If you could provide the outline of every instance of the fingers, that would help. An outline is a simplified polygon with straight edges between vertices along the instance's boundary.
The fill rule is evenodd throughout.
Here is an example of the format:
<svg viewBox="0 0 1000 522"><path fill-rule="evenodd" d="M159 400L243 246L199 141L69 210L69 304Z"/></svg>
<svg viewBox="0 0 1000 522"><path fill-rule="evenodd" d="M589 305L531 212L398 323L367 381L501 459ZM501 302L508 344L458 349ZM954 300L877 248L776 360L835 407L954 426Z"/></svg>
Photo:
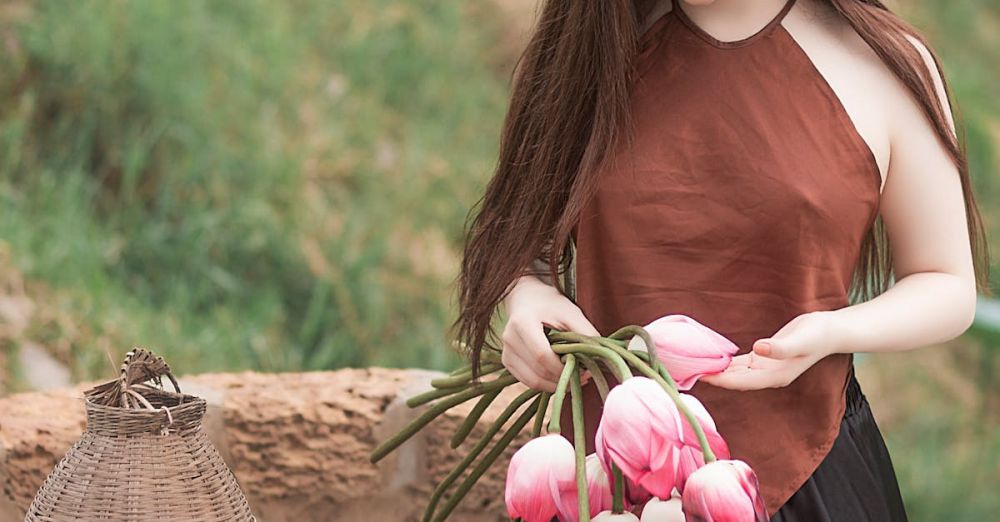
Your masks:
<svg viewBox="0 0 1000 522"><path fill-rule="evenodd" d="M590 336L599 336L599 332L585 317L581 310L574 304L564 298L563 303L554 303L553 307L546 309L533 306L523 309L517 316L511 315L501 337L503 342L502 363L522 383L534 389L550 392L554 391L564 368L564 363L551 347L551 343L545 333L545 325ZM586 382L592 377L584 371L581 381ZM544 311L537 314L535 310Z"/></svg>
<svg viewBox="0 0 1000 522"><path fill-rule="evenodd" d="M552 350L541 323L527 324L512 318L508 323L502 335L503 345L502 362L518 380L531 388L544 391L554 391L563 368L563 363Z"/></svg>
<svg viewBox="0 0 1000 522"><path fill-rule="evenodd" d="M794 342L789 342L788 340L771 338L758 340L753 344L753 351L758 355L775 359L785 359L801 355Z"/></svg>
<svg viewBox="0 0 1000 522"><path fill-rule="evenodd" d="M593 325L584 315L582 311L574 305L571 305L571 308L560 317L556 322L561 324L554 325L561 329L578 333L589 336L600 336L599 332Z"/></svg>
<svg viewBox="0 0 1000 522"><path fill-rule="evenodd" d="M501 360L503 364L518 381L532 389L553 393L555 390L557 382L553 382L538 375L531 365L526 364L522 361L514 350L505 348L502 352Z"/></svg>
<svg viewBox="0 0 1000 522"><path fill-rule="evenodd" d="M558 355L552 351L551 345L544 332L542 324L534 325L514 325L514 330L521 342L522 349L518 352L524 362L530 364L541 377L557 383L564 366Z"/></svg>
<svg viewBox="0 0 1000 522"><path fill-rule="evenodd" d="M717 374L702 377L700 380L709 384L724 388L743 391L782 387L789 385L799 373L797 366L792 362L764 357L752 352L734 357L725 371Z"/></svg>
<svg viewBox="0 0 1000 522"><path fill-rule="evenodd" d="M825 354L829 347L833 333L829 324L830 315L825 312L810 312L795 317L776 332L770 337L756 340L753 345L753 351L758 355L775 359L789 359L802 356L821 354Z"/></svg>
<svg viewBox="0 0 1000 522"><path fill-rule="evenodd" d="M700 381L719 387L734 390L746 390L751 389L747 381L752 371L746 367L729 369L719 373L701 377Z"/></svg>

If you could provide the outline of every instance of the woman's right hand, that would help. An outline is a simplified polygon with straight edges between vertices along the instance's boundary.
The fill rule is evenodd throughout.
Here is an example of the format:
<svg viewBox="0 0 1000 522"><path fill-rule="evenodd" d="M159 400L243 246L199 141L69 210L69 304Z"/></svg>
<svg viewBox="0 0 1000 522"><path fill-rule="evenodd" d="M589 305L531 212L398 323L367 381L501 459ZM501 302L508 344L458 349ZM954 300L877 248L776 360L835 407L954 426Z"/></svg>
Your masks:
<svg viewBox="0 0 1000 522"><path fill-rule="evenodd" d="M550 392L554 392L564 365L558 355L553 351L543 329L546 325L559 330L575 332L590 336L601 335L586 318L580 308L554 287L546 284L535 276L527 275L520 277L504 301L508 319L501 336L502 344L502 363L519 381L533 389Z"/></svg>

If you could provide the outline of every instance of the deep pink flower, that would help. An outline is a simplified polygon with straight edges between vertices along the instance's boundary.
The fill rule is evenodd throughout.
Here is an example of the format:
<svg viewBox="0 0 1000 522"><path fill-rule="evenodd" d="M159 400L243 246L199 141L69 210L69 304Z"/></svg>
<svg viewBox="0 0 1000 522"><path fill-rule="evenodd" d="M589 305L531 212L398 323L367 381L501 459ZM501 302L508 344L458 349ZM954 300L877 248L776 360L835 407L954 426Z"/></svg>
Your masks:
<svg viewBox="0 0 1000 522"><path fill-rule="evenodd" d="M510 518L520 518L525 522L550 522L557 514L558 484L568 481L575 483L575 454L572 444L558 433L532 439L523 446L512 456L508 469L505 491L505 501Z"/></svg>
<svg viewBox="0 0 1000 522"><path fill-rule="evenodd" d="M700 468L690 475L682 495L683 510L689 522L767 522L769 517L762 497L759 492L759 484L755 473L746 463L736 460L718 460Z"/></svg>
<svg viewBox="0 0 1000 522"><path fill-rule="evenodd" d="M589 454L586 460L587 487L590 517L594 517L603 511L612 509L612 489L611 482L596 454ZM575 475L567 480L557 481L557 489L556 502L560 522L574 522L578 520L578 499Z"/></svg>
<svg viewBox="0 0 1000 522"><path fill-rule="evenodd" d="M699 400L691 394L680 393L680 397L685 406L694 414L702 428L711 449L717 459L721 460L730 459L730 452L727 444L717 430L713 419ZM684 444L680 451L677 491L683 491L687 478L696 470L705 464L703 453L694 430L684 417L683 427L684 431L683 440Z"/></svg>
<svg viewBox="0 0 1000 522"><path fill-rule="evenodd" d="M607 396L595 439L596 452L610 477L612 461L622 470L623 475L655 496L668 498L676 485L684 431L678 410L672 400L657 382L644 377L633 377L612 389Z"/></svg>
<svg viewBox="0 0 1000 522"><path fill-rule="evenodd" d="M738 352L738 347L731 341L719 333L689 317L681 314L672 314L657 319L644 327L649 333L655 345L658 358L676 382L679 390L689 390L700 377L721 372L728 367L732 358ZM646 351L645 343L638 335L630 341L628 349Z"/></svg>

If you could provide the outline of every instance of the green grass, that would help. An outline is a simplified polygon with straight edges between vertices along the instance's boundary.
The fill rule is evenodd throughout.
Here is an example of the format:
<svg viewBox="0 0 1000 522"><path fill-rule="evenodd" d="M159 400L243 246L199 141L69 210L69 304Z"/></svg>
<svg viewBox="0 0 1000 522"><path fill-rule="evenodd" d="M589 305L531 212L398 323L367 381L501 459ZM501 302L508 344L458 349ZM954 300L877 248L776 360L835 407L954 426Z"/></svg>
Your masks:
<svg viewBox="0 0 1000 522"><path fill-rule="evenodd" d="M11 42L0 61L0 236L14 255L14 265L32 280L44 282L57 307L74 320L74 331L55 331L47 325L36 334L69 342L67 361L81 379L107 372L106 349L119 354L133 344L144 344L165 355L181 371L252 368L276 370L381 364L444 367L453 362L443 328L452 315L450 290L463 219L490 174L506 92L506 78L491 57L494 34L482 24L492 13L458 3L365 1L85 2L52 0L28 4L6 11L3 27Z"/></svg>

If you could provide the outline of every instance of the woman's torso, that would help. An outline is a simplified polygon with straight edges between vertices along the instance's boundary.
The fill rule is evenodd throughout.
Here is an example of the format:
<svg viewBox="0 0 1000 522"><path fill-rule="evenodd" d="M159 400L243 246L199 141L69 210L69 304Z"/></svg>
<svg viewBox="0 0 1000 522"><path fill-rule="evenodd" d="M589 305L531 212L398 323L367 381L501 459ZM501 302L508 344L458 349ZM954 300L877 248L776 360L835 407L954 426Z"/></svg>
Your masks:
<svg viewBox="0 0 1000 522"><path fill-rule="evenodd" d="M638 80L632 98L634 137L631 149L618 149L575 227L577 301L586 316L605 334L627 324L644 324L669 313L684 313L728 336L746 353L755 339L771 335L795 316L809 311L834 309L849 305L848 293L861 244L876 217L888 147L879 113L865 111L873 97L865 94L864 80L845 76L845 66L863 67L871 58L855 52L848 38L824 51L839 36L836 24L818 18L805 0L775 6L782 11L739 40L718 38L693 20L698 13L686 4L658 17L642 39ZM735 458L745 460L757 470L769 509L772 513L803 483L832 445L844 410L844 394L852 357L837 353L818 362L788 387L738 393L699 382L692 391L712 413Z"/></svg>

